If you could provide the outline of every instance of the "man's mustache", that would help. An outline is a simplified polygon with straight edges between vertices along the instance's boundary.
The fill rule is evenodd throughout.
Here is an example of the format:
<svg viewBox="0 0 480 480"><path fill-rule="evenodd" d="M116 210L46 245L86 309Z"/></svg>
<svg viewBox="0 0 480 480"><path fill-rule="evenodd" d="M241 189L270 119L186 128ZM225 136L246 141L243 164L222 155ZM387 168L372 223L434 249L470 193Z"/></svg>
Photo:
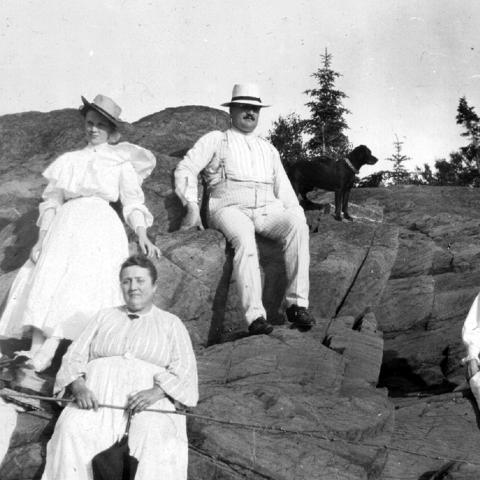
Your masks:
<svg viewBox="0 0 480 480"><path fill-rule="evenodd" d="M247 119L255 120L255 116L251 114L248 113L244 115L244 118Z"/></svg>

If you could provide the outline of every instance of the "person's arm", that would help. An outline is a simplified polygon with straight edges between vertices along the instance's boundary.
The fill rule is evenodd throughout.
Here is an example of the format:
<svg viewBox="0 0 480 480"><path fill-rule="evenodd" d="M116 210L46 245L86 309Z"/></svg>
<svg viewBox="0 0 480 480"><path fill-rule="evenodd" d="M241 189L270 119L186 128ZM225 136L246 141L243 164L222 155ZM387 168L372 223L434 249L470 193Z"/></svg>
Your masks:
<svg viewBox="0 0 480 480"><path fill-rule="evenodd" d="M300 205L296 194L281 162L278 151L272 146L272 159L274 167L274 195L281 200L285 208L294 212L298 215L304 217L304 211Z"/></svg>
<svg viewBox="0 0 480 480"><path fill-rule="evenodd" d="M153 216L145 205L145 198L137 175L133 167L129 162L125 162L122 166L119 189L120 196L120 200L122 204L124 218L137 235L140 248L143 253L151 258L160 256L160 251L149 239L147 235L147 228L153 224Z"/></svg>
<svg viewBox="0 0 480 480"><path fill-rule="evenodd" d="M177 317L173 327L170 349L170 362L166 369L158 373L154 377L154 384L160 388L166 395L186 406L193 407L198 401L198 383L196 361L188 331Z"/></svg>
<svg viewBox="0 0 480 480"><path fill-rule="evenodd" d="M48 184L42 195L43 200L39 205L39 216L37 221L37 225L39 228L38 238L30 253L30 260L35 263L36 263L41 253L46 234L57 212L57 211L64 202L63 190L56 188L53 181Z"/></svg>
<svg viewBox="0 0 480 480"><path fill-rule="evenodd" d="M84 377L79 377L70 384L69 387L72 394L78 407L82 409L92 409L97 410L99 405L96 397L92 391L87 387Z"/></svg>
<svg viewBox="0 0 480 480"><path fill-rule="evenodd" d="M480 336L480 322L479 313L480 315L479 307L480 295L477 295L470 308L462 329L462 339L467 351L467 356L462 359L462 361L467 367L467 373L469 379L479 370Z"/></svg>
<svg viewBox="0 0 480 480"><path fill-rule="evenodd" d="M155 384L152 388L143 390L129 396L127 402L127 408L135 414L140 412L146 409L153 404L159 400L166 397L165 393L162 388Z"/></svg>
<svg viewBox="0 0 480 480"><path fill-rule="evenodd" d="M54 387L54 394L61 395L67 386L81 386L86 371L87 364L90 358L90 346L97 334L99 326L103 319L103 315L101 311L90 321L80 335L69 347L62 360L61 366L57 374ZM80 377L82 381L75 383Z"/></svg>
<svg viewBox="0 0 480 480"><path fill-rule="evenodd" d="M212 159L217 149L222 137L223 133L219 131L213 131L201 137L178 164L174 172L175 192L185 208L186 213L181 226L182 230L196 227L203 229L201 222L198 201L198 175L208 164Z"/></svg>

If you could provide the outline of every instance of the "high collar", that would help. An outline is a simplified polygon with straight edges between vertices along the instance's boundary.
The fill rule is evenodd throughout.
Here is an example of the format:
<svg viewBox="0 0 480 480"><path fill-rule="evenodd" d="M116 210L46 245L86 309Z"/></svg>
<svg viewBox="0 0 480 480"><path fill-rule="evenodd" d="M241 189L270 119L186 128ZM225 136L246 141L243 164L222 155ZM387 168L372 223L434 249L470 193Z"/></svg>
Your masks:
<svg viewBox="0 0 480 480"><path fill-rule="evenodd" d="M87 144L86 149L94 151L103 151L107 150L111 148L111 145L108 143L106 142L98 145L94 145L90 143Z"/></svg>
<svg viewBox="0 0 480 480"><path fill-rule="evenodd" d="M153 303L147 310L143 311L136 311L136 312L129 310L128 306L126 305L123 306L123 310L127 315L131 314L138 315L140 318L148 315L152 312L153 308Z"/></svg>

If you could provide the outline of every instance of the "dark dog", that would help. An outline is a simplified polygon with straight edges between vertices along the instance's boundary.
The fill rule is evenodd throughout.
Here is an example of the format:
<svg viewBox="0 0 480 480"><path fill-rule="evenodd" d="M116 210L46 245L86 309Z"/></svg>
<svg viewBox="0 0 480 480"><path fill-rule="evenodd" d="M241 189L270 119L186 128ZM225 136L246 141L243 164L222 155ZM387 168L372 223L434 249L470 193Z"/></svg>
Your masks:
<svg viewBox="0 0 480 480"><path fill-rule="evenodd" d="M297 195L300 194L305 204L313 203L307 198L306 194L315 188L327 190L335 192L335 219L341 221L341 211L345 219L352 220L348 212L348 204L350 191L354 184L355 176L363 165L367 164L372 165L379 161L371 153L370 149L364 145L360 145L351 151L345 159L336 160L326 157L319 157L310 161L304 160L298 162L292 165L288 171L288 176Z"/></svg>

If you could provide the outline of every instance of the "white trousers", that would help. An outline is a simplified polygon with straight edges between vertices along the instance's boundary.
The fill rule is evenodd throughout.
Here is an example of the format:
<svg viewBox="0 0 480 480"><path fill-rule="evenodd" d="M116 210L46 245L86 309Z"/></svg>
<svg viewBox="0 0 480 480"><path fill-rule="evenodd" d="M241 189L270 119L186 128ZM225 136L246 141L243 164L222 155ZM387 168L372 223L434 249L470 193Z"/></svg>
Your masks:
<svg viewBox="0 0 480 480"><path fill-rule="evenodd" d="M233 272L234 278L237 283L241 302L247 323L250 324L260 316L266 317L266 312L262 302L262 287L258 253L255 237L255 233L281 243L283 248L287 278L285 301L287 307L293 304L303 307L308 307L309 283L309 232L305 217L294 211L286 210L278 203L270 206L259 208L246 208L239 206L228 206L210 213L210 226L221 231L234 248Z"/></svg>

